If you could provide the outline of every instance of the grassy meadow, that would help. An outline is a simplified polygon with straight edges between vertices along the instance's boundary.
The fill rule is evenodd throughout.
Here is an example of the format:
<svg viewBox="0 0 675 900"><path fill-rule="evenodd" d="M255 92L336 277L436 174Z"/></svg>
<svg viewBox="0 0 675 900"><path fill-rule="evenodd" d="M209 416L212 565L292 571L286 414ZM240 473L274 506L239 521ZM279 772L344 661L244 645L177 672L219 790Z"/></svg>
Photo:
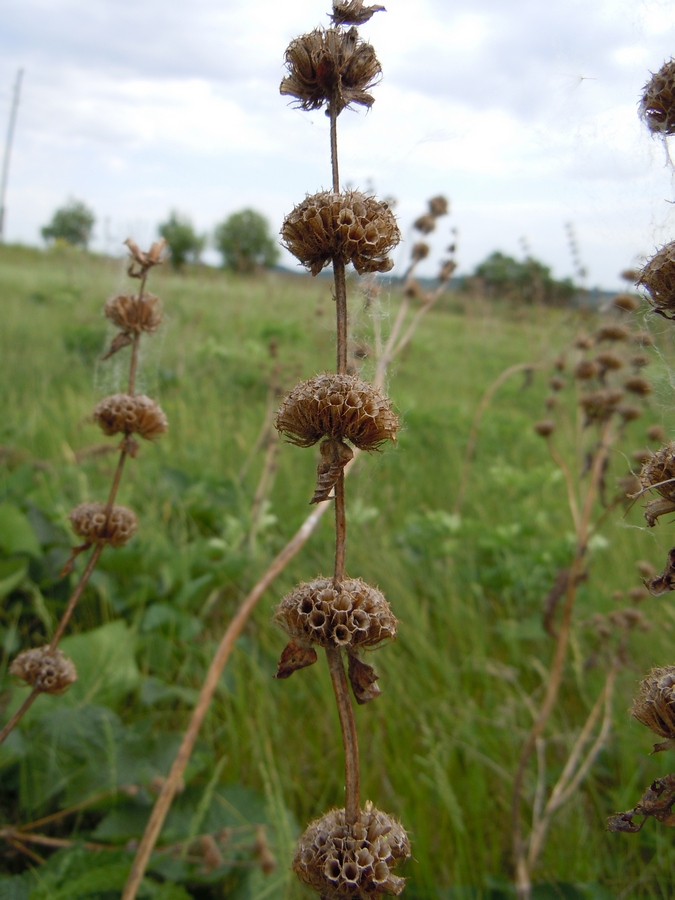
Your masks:
<svg viewBox="0 0 675 900"><path fill-rule="evenodd" d="M410 833L414 856L405 866L407 900L504 900L511 897L509 813L513 773L553 648L542 624L542 606L558 570L568 565L574 541L564 481L532 424L543 417L552 363L579 330L594 332L596 314L560 309L520 308L446 293L389 372L388 391L404 425L397 445L362 460L347 481L347 572L382 588L400 622L398 640L369 657L380 674L381 698L356 710L362 758L362 797L401 819ZM144 446L126 468L118 501L138 512L139 533L125 548L105 551L61 647L77 664L80 679L63 697L40 697L0 752L0 899L118 898L161 777L166 774L218 639L241 600L309 513L318 453L283 445L272 486L253 530L251 511L266 452L255 447L267 410L273 370L286 388L334 365L334 320L330 280L271 273L248 279L205 267L177 274L164 266L147 284L164 301L165 325L145 346L138 388L159 400L171 424L164 439ZM103 363L99 358L112 334L101 313L105 298L130 289L123 262L69 251L0 247L2 414L0 418L0 708L3 722L26 694L6 672L18 649L46 642L75 580L58 576L73 541L66 513L83 500L105 500L117 457L89 416L98 399L124 389L125 351ZM272 679L286 637L270 623L275 603L298 582L332 571L333 527L330 514L260 602L228 665L160 843L183 848L156 856L140 897L254 900L309 897L288 870L296 836L309 820L343 801L343 749L325 661L282 681ZM636 835L606 833L606 816L632 807L650 782L674 768L668 754L648 755L656 738L627 715L636 684L654 665L675 664L673 604L668 595L640 606L652 628L635 634L617 686L611 737L582 786L555 818L536 874L535 898L670 898L675 866L671 831L652 820ZM647 558L660 570L672 543L668 523L646 530L640 502L612 513L592 543L588 577L581 588L563 691L546 733L549 784L556 776L603 683L603 655L596 655L590 616L627 605L626 591L641 584L635 562ZM654 386L646 415L632 423L612 456L608 483L628 472L631 451L646 446L645 427L657 422L674 434L670 325L638 313L657 338L647 373ZM483 417L461 509L455 507L473 414L485 390L509 365L539 365L530 380L518 373L504 382ZM386 333L400 298L387 290L367 309L355 281L351 297L353 340L371 346L375 315ZM23 843L6 830L75 807L70 813L32 829L57 844ZM260 824L279 865L264 875L252 847ZM215 835L221 859L210 860L196 836ZM361 375L372 377L374 360L366 354ZM574 386L562 392L574 410Z"/></svg>

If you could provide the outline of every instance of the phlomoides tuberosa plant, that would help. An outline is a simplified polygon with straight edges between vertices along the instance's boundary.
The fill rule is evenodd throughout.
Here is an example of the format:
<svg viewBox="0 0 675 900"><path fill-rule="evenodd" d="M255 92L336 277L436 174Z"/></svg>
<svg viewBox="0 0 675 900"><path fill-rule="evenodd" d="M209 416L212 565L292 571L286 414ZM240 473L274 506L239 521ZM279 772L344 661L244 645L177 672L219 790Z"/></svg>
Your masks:
<svg viewBox="0 0 675 900"><path fill-rule="evenodd" d="M89 558L48 645L23 650L11 663L10 672L31 687L31 691L0 732L1 744L41 693L58 694L66 690L77 678L74 663L64 656L58 645L105 547L117 548L123 545L136 533L137 521L134 511L114 504L127 458L135 458L139 449L138 437L152 442L168 430L168 422L162 410L154 400L136 391L140 341L143 335L152 335L163 321L159 298L146 290L147 279L152 268L161 263L165 242L161 240L153 244L148 252L143 252L130 238L126 242L130 256L127 274L139 282L138 293L127 293L112 297L105 303L104 314L117 331L103 359L108 359L126 347L130 347L128 378L126 392L112 395L101 400L93 411L93 418L106 436L122 435L118 462L106 502L83 502L69 513L72 529L82 542L74 548L61 574L65 576L71 573L78 555L91 550Z"/></svg>

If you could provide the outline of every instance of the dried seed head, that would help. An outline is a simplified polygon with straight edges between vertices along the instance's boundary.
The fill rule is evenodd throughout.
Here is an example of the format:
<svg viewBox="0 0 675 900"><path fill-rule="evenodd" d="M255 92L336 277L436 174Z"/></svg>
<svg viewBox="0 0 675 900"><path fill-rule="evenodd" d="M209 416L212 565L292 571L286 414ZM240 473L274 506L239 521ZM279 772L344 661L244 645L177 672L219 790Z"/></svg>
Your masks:
<svg viewBox="0 0 675 900"><path fill-rule="evenodd" d="M440 217L449 213L449 206L447 198L441 194L432 198L428 202L429 210L429 214L435 217Z"/></svg>
<svg viewBox="0 0 675 900"><path fill-rule="evenodd" d="M574 344L575 347L581 350L587 350L593 347L594 342L593 338L583 334L579 334L575 339Z"/></svg>
<svg viewBox="0 0 675 900"><path fill-rule="evenodd" d="M658 72L654 74L644 87L642 99L640 105L640 116L653 134L670 135L675 133L675 60L671 60L665 63Z"/></svg>
<svg viewBox="0 0 675 900"><path fill-rule="evenodd" d="M656 312L668 318L673 318L675 311L675 242L671 242L662 247L645 265L640 272L637 284L645 287L649 295L649 300Z"/></svg>
<svg viewBox="0 0 675 900"><path fill-rule="evenodd" d="M553 376L549 382L550 389L556 392L562 390L565 386L565 380L560 376Z"/></svg>
<svg viewBox="0 0 675 900"><path fill-rule="evenodd" d="M397 622L383 594L359 579L344 579L338 591L331 578L318 578L310 582L300 584L281 600L273 618L286 632L293 642L349 649L375 647L386 641L395 639Z"/></svg>
<svg viewBox="0 0 675 900"><path fill-rule="evenodd" d="M333 0L333 12L330 17L335 25L360 25L365 23L378 11L386 11L385 7L377 5L369 6L363 6L363 0Z"/></svg>
<svg viewBox="0 0 675 900"><path fill-rule="evenodd" d="M448 282L457 268L457 264L453 259L442 262L437 278L441 282Z"/></svg>
<svg viewBox="0 0 675 900"><path fill-rule="evenodd" d="M662 499L651 500L646 505L644 514L648 525L653 526L661 515L668 514L675 511L675 443L670 443L654 453L644 465L639 476L642 490L653 488L660 494Z"/></svg>
<svg viewBox="0 0 675 900"><path fill-rule="evenodd" d="M430 249L429 245L424 242L418 242L413 245L411 253L411 257L413 261L420 261L424 259L429 255Z"/></svg>
<svg viewBox="0 0 675 900"><path fill-rule="evenodd" d="M299 107L310 111L333 103L338 114L349 105L358 104L370 108L375 100L369 92L381 78L381 68L373 47L368 43L359 39L356 27L344 32L338 28L318 29L294 39L286 50L285 63L289 74L281 81L280 94L296 97Z"/></svg>
<svg viewBox="0 0 675 900"><path fill-rule="evenodd" d="M631 713L637 720L658 735L669 740L675 739L675 665L661 668L654 668L646 678L641 682L638 694L634 700ZM655 744L655 750L666 748Z"/></svg>
<svg viewBox="0 0 675 900"><path fill-rule="evenodd" d="M624 366L624 360L617 354L611 351L607 350L598 353L596 359L602 368L606 370L618 370Z"/></svg>
<svg viewBox="0 0 675 900"><path fill-rule="evenodd" d="M610 418L617 410L619 404L623 397L623 391L616 389L611 389L607 388L602 390L593 391L580 397L579 404L584 410L586 414L586 424L593 422L603 422Z"/></svg>
<svg viewBox="0 0 675 900"><path fill-rule="evenodd" d="M641 347L650 347L654 345L654 339L650 332L646 331L638 331L632 335L632 339L634 343Z"/></svg>
<svg viewBox="0 0 675 900"><path fill-rule="evenodd" d="M663 426L658 424L654 424L649 426L646 432L647 437L651 441L662 443L665 439L665 430Z"/></svg>
<svg viewBox="0 0 675 900"><path fill-rule="evenodd" d="M350 898L369 900L385 895L400 895L406 880L393 874L396 861L410 857L410 845L406 832L399 822L368 804L361 812L360 821L353 826L347 825L344 809L331 811L310 824L299 840L292 866L298 878L321 894L322 900L343 900Z"/></svg>
<svg viewBox="0 0 675 900"><path fill-rule="evenodd" d="M161 238L156 242L152 244L149 251L145 252L141 251L137 244L130 237L124 242L128 249L131 259L127 271L130 276L136 278L141 278L150 268L163 262L163 252L167 245L165 239Z"/></svg>
<svg viewBox="0 0 675 900"><path fill-rule="evenodd" d="M133 511L122 506L113 506L108 518L106 514L106 503L82 503L72 510L68 517L76 534L83 538L87 543L107 543L114 547L122 546L134 535L137 529L137 518Z"/></svg>
<svg viewBox="0 0 675 900"><path fill-rule="evenodd" d="M9 668L10 673L20 678L39 692L54 694L61 693L77 680L77 674L74 663L58 649L50 650L49 644L41 647L23 651L14 659Z"/></svg>
<svg viewBox="0 0 675 900"><path fill-rule="evenodd" d="M631 452L631 457L634 461L643 465L651 459L653 455L652 451L647 448L643 448Z"/></svg>
<svg viewBox="0 0 675 900"><path fill-rule="evenodd" d="M624 383L624 387L626 390L639 396L646 396L651 393L653 389L651 383L641 376L633 376Z"/></svg>
<svg viewBox="0 0 675 900"><path fill-rule="evenodd" d="M362 450L376 449L387 440L394 440L399 423L398 418L392 410L390 401L368 383L360 380L357 376L326 374L298 384L283 401L276 415L275 426L290 442L307 448L323 438L346 439Z"/></svg>
<svg viewBox="0 0 675 900"><path fill-rule="evenodd" d="M650 361L648 356L645 354L635 354L630 358L630 363L636 370L640 370L648 365Z"/></svg>
<svg viewBox="0 0 675 900"><path fill-rule="evenodd" d="M117 327L125 333L139 332L144 331L152 334L160 325L162 318L158 297L147 293L141 296L125 294L114 297L105 302L104 315Z"/></svg>
<svg viewBox="0 0 675 900"><path fill-rule="evenodd" d="M649 598L649 590L643 585L638 585L631 587L628 591L628 598L634 603L640 603Z"/></svg>
<svg viewBox="0 0 675 900"><path fill-rule="evenodd" d="M424 234L429 234L435 229L436 225L435 216L430 213L428 213L421 216L413 223L413 227Z"/></svg>
<svg viewBox="0 0 675 900"><path fill-rule="evenodd" d="M574 375L577 380L589 380L597 376L600 370L596 360L588 360L584 359L577 364L574 370Z"/></svg>
<svg viewBox="0 0 675 900"><path fill-rule="evenodd" d="M618 413L625 422L632 421L638 418L642 415L642 411L639 406L621 403L617 408Z"/></svg>
<svg viewBox="0 0 675 900"><path fill-rule="evenodd" d="M675 590L675 548L671 548L669 552L667 562L662 572L657 574L653 566L645 563L642 571L644 579L644 585L650 594L658 597Z"/></svg>
<svg viewBox="0 0 675 900"><path fill-rule="evenodd" d="M553 421L549 419L545 419L535 423L534 428L535 432L539 435L546 438L550 436L555 430L555 425Z"/></svg>
<svg viewBox="0 0 675 900"><path fill-rule="evenodd" d="M624 325L610 323L600 327L596 332L595 337L598 342L606 341L611 342L627 341L630 336L630 329Z"/></svg>
<svg viewBox="0 0 675 900"><path fill-rule="evenodd" d="M615 296L612 301L612 305L617 309L629 312L632 312L638 309L640 305L640 299L635 294L625 293L620 293Z"/></svg>
<svg viewBox="0 0 675 900"><path fill-rule="evenodd" d="M394 262L386 256L399 242L400 234L394 215L387 204L357 191L334 193L328 191L309 196L286 217L281 230L282 244L316 276L332 260L353 264L358 273L390 271Z"/></svg>
<svg viewBox="0 0 675 900"><path fill-rule="evenodd" d="M558 396L554 394L547 396L545 401L545 405L546 409L551 410L555 409L558 404Z"/></svg>
<svg viewBox="0 0 675 900"><path fill-rule="evenodd" d="M108 397L98 403L93 412L93 417L106 435L121 433L128 435L135 432L147 440L154 439L168 430L168 423L165 415L157 403L144 395L115 394Z"/></svg>

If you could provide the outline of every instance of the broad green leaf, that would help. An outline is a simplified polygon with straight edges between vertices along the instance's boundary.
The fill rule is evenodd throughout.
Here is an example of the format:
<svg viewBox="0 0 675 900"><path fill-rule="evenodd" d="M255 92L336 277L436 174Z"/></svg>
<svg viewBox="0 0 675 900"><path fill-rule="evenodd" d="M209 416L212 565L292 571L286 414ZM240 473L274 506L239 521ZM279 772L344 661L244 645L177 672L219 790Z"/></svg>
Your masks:
<svg viewBox="0 0 675 900"><path fill-rule="evenodd" d="M23 580L27 572L27 565L22 559L7 559L5 560L0 560L0 601L10 594Z"/></svg>
<svg viewBox="0 0 675 900"><path fill-rule="evenodd" d="M8 503L0 503L0 549L9 555L20 553L25 553L38 557L42 551L27 517L18 507Z"/></svg>
<svg viewBox="0 0 675 900"><path fill-rule="evenodd" d="M113 705L139 686L140 675L135 659L136 634L122 621L116 621L87 632L64 638L60 646L64 653L75 661L79 679L62 698L65 702L82 704L101 703Z"/></svg>

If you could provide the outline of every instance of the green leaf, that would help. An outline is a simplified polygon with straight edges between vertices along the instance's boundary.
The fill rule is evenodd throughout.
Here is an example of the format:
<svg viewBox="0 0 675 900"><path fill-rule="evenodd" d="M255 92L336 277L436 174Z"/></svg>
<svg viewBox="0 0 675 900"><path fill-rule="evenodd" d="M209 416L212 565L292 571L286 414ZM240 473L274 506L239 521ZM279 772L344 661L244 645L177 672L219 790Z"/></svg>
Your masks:
<svg viewBox="0 0 675 900"><path fill-rule="evenodd" d="M26 553L36 557L40 557L41 551L40 546L27 517L18 507L8 503L1 503L0 508L0 549L9 555L20 553Z"/></svg>
<svg viewBox="0 0 675 900"><path fill-rule="evenodd" d="M0 876L0 900L29 900L30 887L28 879L22 875L20 876L12 876L8 877Z"/></svg>
<svg viewBox="0 0 675 900"><path fill-rule="evenodd" d="M82 704L95 703L113 705L138 688L140 675L135 659L136 634L122 621L116 621L87 632L64 638L60 646L64 653L74 661L78 674L78 680L62 698L63 702Z"/></svg>
<svg viewBox="0 0 675 900"><path fill-rule="evenodd" d="M22 559L7 559L5 560L0 560L0 601L9 595L23 580L27 573L27 565Z"/></svg>

